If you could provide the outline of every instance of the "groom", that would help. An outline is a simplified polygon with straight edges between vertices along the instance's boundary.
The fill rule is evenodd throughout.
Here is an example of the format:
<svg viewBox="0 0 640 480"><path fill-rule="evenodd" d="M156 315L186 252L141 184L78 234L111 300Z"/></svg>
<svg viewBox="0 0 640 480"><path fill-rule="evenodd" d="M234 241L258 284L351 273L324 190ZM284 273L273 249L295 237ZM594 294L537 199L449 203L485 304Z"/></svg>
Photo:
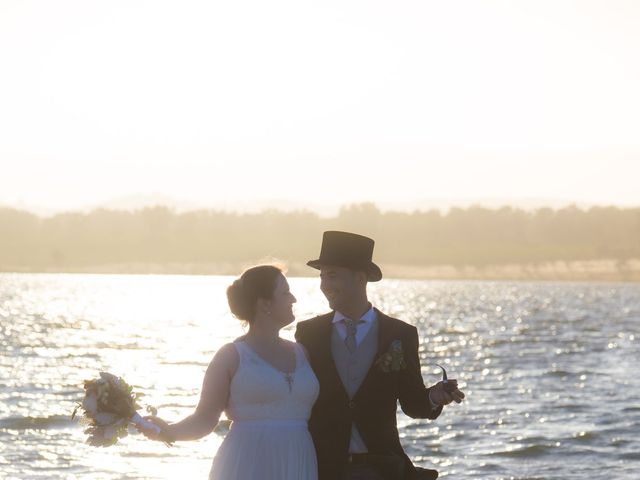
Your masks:
<svg viewBox="0 0 640 480"><path fill-rule="evenodd" d="M382 272L372 261L374 243L372 239L348 232L328 231L323 236L320 258L306 264L320 270L321 288L333 312L298 323L295 337L308 351L311 365L320 383L320 393L312 412L309 427L317 453L320 480L392 480L435 479L439 475L435 470L416 469L402 449L396 425L396 411L398 400L404 413L413 418L438 418L444 406L454 401L460 403L464 397L455 380L440 382L429 388L424 387L418 354L418 333L415 327L386 315L372 306L367 297L367 283L381 280Z"/></svg>

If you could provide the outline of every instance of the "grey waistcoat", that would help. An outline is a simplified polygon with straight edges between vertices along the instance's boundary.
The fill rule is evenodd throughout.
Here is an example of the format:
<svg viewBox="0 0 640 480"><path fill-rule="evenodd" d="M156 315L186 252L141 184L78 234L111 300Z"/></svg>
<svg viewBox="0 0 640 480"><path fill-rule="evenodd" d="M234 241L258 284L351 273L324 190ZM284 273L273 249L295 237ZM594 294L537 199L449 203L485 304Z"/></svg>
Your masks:
<svg viewBox="0 0 640 480"><path fill-rule="evenodd" d="M332 334L331 345L333 358L343 385L349 397L353 398L364 380L372 364L378 349L378 322L376 319L371 326L370 330L364 338L358 345L355 353L350 353L335 327L332 330ZM360 453L367 452L366 446L355 426L356 425L352 425L352 432L350 446L350 453Z"/></svg>

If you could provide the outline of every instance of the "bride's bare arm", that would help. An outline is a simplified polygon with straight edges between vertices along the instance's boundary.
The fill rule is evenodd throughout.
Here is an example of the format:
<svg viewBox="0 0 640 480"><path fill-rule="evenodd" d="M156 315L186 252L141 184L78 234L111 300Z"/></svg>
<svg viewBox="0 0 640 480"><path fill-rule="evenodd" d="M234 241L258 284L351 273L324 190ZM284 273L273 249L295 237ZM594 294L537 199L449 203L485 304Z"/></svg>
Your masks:
<svg viewBox="0 0 640 480"><path fill-rule="evenodd" d="M208 367L204 377L201 396L194 413L177 423L169 424L157 418L150 419L163 428L159 439L172 441L183 440L195 440L203 437L211 433L217 424L221 413L225 408L228 402L230 382L238 367L240 357L232 343L223 346L215 355Z"/></svg>

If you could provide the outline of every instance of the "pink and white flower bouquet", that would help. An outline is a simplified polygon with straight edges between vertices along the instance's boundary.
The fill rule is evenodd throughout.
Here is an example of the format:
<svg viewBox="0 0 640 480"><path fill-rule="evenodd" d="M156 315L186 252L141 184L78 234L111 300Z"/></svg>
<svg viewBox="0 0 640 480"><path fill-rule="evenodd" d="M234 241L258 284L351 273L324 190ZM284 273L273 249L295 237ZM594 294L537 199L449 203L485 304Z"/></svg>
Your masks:
<svg viewBox="0 0 640 480"><path fill-rule="evenodd" d="M72 420L76 417L77 410L82 408L83 412L80 422L88 426L84 432L88 434L87 443L93 446L107 447L115 444L121 438L127 436L129 423L133 423L148 429L154 429L159 433L161 429L154 424L144 419L136 411L141 408L137 401L141 394L133 393L133 388L121 378L106 372L100 372L98 379L84 381L85 397L73 411ZM157 410L152 407L147 407L147 411L155 415Z"/></svg>

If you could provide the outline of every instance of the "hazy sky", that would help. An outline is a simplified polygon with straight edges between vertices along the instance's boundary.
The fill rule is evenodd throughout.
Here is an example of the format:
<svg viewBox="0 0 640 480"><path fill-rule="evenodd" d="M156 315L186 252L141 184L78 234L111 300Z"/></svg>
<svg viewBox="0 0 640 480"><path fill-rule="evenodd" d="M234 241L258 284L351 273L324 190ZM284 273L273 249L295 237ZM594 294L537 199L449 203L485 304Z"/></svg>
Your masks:
<svg viewBox="0 0 640 480"><path fill-rule="evenodd" d="M61 209L82 207L133 194L158 193L189 202L209 205L281 199L316 205L371 200L379 202L414 202L426 199L541 198L640 206L640 2L635 0L519 1L280 1L179 1L1 0L0 13L0 203Z"/></svg>

